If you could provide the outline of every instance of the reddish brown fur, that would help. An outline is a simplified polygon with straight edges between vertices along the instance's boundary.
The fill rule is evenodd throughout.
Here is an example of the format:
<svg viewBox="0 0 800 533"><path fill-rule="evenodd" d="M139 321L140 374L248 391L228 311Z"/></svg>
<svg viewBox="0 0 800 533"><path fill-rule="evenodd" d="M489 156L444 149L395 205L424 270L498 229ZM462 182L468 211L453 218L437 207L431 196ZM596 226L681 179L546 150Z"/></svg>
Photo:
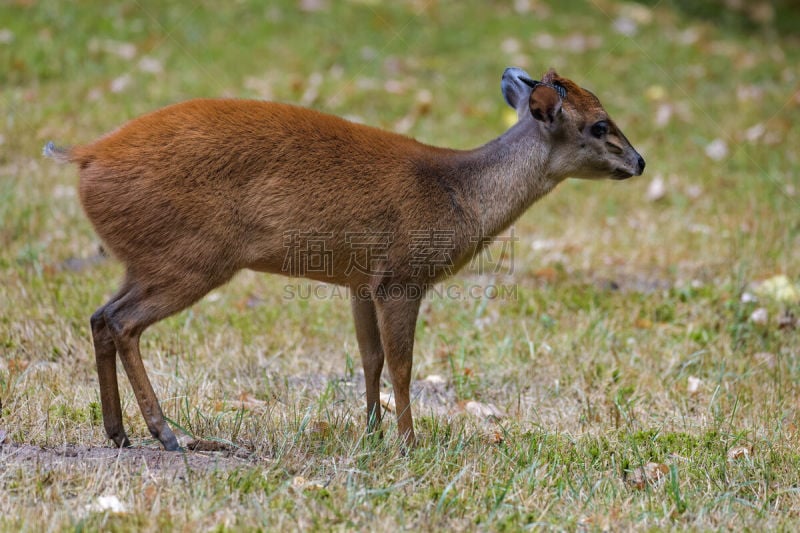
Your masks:
<svg viewBox="0 0 800 533"><path fill-rule="evenodd" d="M589 91L582 88L570 80L560 76L552 69L542 78L544 82L563 86L567 92L567 97L564 103L566 107L578 110L581 114L598 119L606 113L597 97Z"/></svg>
<svg viewBox="0 0 800 533"><path fill-rule="evenodd" d="M349 286L367 281L356 272L343 275L352 250L345 245L344 232L392 232L402 218L413 219L418 227L448 228L453 212L437 184L415 179L415 162L444 156L448 153L402 136L294 106L245 100L195 100L159 110L132 121L92 144L73 149L72 157L81 167L80 197L88 216L112 252L144 278L168 270L191 286L211 275L221 284L241 267L280 273L286 251L283 234L298 230L333 232L333 276L313 275L320 279ZM379 192L368 202L352 192L357 190ZM347 153L347 157L320 158L308 146L332 155ZM407 264L406 257L395 257L391 266L395 271ZM135 214L137 222L136 232L129 231L130 217ZM399 252L409 247L393 247ZM320 180L327 175L337 179Z"/></svg>
<svg viewBox="0 0 800 533"><path fill-rule="evenodd" d="M389 367L398 411L399 432L410 444L414 441L409 392L415 323L421 298L432 283L455 272L484 244L569 174L601 175L619 167L629 176L635 151L628 144L624 156L603 155L600 145L580 158L571 157L586 134L561 123L585 124L603 110L593 95L551 72L547 76L568 88L569 117L559 117L560 99L532 97L519 123L499 138L473 151L456 151L424 145L412 139L306 109L280 104L241 100L194 100L165 108L135 119L95 142L64 153L49 143L44 154L77 163L80 170L80 198L88 217L108 248L127 266L123 288L91 317L106 434L120 447L129 444L122 422L116 371L116 354L120 356L149 429L167 449L178 449L177 440L166 423L140 358L138 337L149 325L185 308L244 268L307 277L353 288L352 310L366 379L368 428L375 429L380 421L379 386L384 359ZM328 272L296 269L311 257L305 245L322 234L330 264ZM350 235L386 235L391 241L383 248L354 251ZM414 231L436 231L451 236L447 248L414 241ZM507 77L508 101L519 102L524 83ZM547 130L529 116L536 104L551 120ZM287 265L287 234L298 251L298 264ZM402 298L386 297L389 288L402 288ZM370 271L352 268L354 257ZM552 135L557 127L572 133ZM428 262L420 270L419 257Z"/></svg>

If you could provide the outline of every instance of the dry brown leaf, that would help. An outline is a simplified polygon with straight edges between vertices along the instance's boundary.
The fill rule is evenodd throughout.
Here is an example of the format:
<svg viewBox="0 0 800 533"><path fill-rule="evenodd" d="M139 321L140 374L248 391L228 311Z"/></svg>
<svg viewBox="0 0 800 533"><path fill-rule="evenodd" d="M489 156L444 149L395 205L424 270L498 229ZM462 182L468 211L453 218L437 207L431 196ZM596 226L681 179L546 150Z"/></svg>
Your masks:
<svg viewBox="0 0 800 533"><path fill-rule="evenodd" d="M265 407L267 404L267 402L258 399L254 397L251 393L247 392L241 392L237 400L237 406L246 409L257 409Z"/></svg>
<svg viewBox="0 0 800 533"><path fill-rule="evenodd" d="M22 372L28 368L30 361L22 359L15 358L8 360L8 368L9 372L13 374Z"/></svg>
<svg viewBox="0 0 800 533"><path fill-rule="evenodd" d="M752 453L752 447L748 445L739 445L741 446L736 446L728 450L727 455L727 459L730 461L736 461L748 458Z"/></svg>
<svg viewBox="0 0 800 533"><path fill-rule="evenodd" d="M445 378L439 375L435 374L432 374L428 376L422 381L434 385L446 385L447 382Z"/></svg>
<svg viewBox="0 0 800 533"><path fill-rule="evenodd" d="M152 508L155 502L156 498L158 494L158 488L154 485L150 484L144 487L143 493L147 508Z"/></svg>
<svg viewBox="0 0 800 533"><path fill-rule="evenodd" d="M329 422L318 420L316 421L312 421L307 427L307 432L315 436L321 437L325 437L329 436L331 431Z"/></svg>
<svg viewBox="0 0 800 533"><path fill-rule="evenodd" d="M301 491L306 490L317 490L325 487L325 483L315 480L308 480L302 476L295 476L292 480L292 486L293 488Z"/></svg>
<svg viewBox="0 0 800 533"><path fill-rule="evenodd" d="M669 468L666 464L653 462L648 462L643 466L628 472L625 481L630 487L640 490L644 489L649 484L652 486L659 484L664 480L669 472Z"/></svg>
<svg viewBox="0 0 800 533"><path fill-rule="evenodd" d="M648 329L652 328L653 324L651 320L644 318L638 318L634 323L634 327L638 328L639 329Z"/></svg>
<svg viewBox="0 0 800 533"><path fill-rule="evenodd" d="M498 429L493 430L488 432L484 434L484 441L489 444L498 445L504 443L504 436L503 432Z"/></svg>
<svg viewBox="0 0 800 533"><path fill-rule="evenodd" d="M391 393L380 392L380 403L387 411L391 412L395 412L396 408L394 397Z"/></svg>
<svg viewBox="0 0 800 533"><path fill-rule="evenodd" d="M507 416L504 412L494 405L490 403L485 403L472 400L471 401L459 402L458 407L465 412L480 419L497 420L504 418Z"/></svg>
<svg viewBox="0 0 800 533"><path fill-rule="evenodd" d="M236 447L222 442L202 439L196 439L187 443L185 447L190 450L200 452L216 452L233 451Z"/></svg>
<svg viewBox="0 0 800 533"><path fill-rule="evenodd" d="M552 267L545 267L535 271L533 274L535 278L549 282L553 282L557 280L558 276L558 271Z"/></svg>

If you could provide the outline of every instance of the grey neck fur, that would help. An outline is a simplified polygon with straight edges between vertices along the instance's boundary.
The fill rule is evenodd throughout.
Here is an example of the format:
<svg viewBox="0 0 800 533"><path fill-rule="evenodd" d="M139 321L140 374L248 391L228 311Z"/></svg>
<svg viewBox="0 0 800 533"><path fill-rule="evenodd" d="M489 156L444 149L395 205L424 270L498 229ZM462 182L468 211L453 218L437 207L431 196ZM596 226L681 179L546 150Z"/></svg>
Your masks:
<svg viewBox="0 0 800 533"><path fill-rule="evenodd" d="M539 128L538 123L532 119L523 119L499 137L476 149L459 154L459 165L464 173L465 196L474 201L479 218L481 237L494 237L515 221L529 206L552 190L561 180L560 176L555 176L550 168L550 147Z"/></svg>

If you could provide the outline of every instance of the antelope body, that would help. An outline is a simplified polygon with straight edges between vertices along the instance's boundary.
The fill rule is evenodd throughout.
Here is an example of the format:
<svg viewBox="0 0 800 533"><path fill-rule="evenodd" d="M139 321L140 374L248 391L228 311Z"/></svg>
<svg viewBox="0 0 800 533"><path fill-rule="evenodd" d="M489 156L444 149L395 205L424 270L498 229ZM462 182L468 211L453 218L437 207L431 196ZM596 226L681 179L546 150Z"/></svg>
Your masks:
<svg viewBox="0 0 800 533"><path fill-rule="evenodd" d="M131 445L123 428L115 358L119 356L150 432L169 450L180 449L176 437L166 422L143 365L139 349L139 336L148 326L191 305L243 268L305 277L346 286L352 290L352 309L365 376L368 431L377 430L382 416L379 399L380 375L386 361L394 390L399 433L409 445L415 441L409 395L415 325L421 298L432 284L454 272L530 206L567 177L622 179L643 173L644 163L592 94L551 70L537 83L520 69L507 68L502 77L503 98L518 112L519 121L498 138L474 150L461 151L428 146L412 139L303 108L274 103L226 99L191 100L137 118L90 144L61 150L48 142L44 155L78 164L80 176L79 195L86 214L106 246L127 268L120 290L90 317L106 433L118 447ZM418 238L433 230L449 236L446 248Z"/></svg>

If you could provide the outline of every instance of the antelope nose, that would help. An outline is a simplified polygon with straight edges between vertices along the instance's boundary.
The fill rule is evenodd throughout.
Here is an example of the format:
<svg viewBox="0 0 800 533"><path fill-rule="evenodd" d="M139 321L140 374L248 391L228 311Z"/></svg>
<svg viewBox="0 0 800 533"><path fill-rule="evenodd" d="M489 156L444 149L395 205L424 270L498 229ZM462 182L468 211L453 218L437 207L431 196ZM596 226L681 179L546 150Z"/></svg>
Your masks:
<svg viewBox="0 0 800 533"><path fill-rule="evenodd" d="M646 164L644 159L643 159L640 154L637 161L638 165L638 174L640 175L642 174Z"/></svg>

